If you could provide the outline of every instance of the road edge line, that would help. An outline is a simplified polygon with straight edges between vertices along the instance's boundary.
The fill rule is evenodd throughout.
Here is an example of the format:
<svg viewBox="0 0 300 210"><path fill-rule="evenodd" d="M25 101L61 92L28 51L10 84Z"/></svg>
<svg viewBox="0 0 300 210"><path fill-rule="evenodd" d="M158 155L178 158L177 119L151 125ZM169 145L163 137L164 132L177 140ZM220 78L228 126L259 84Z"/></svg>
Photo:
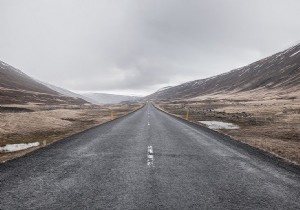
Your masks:
<svg viewBox="0 0 300 210"><path fill-rule="evenodd" d="M0 162L0 165L4 165L6 163L19 159L23 158L30 155L35 152L41 151L47 148L56 144L62 143L65 139L66 142L69 138L72 138L83 133L87 132L100 126L106 125L115 121L119 120L136 112L140 110L146 106L146 104L145 102L142 106L137 109L127 113L126 114L121 116L114 119L111 119L107 121L97 125L93 126L82 131L78 132L57 140L48 144L44 146L40 146L36 148L33 148L27 152L16 157L11 159L5 160Z"/></svg>
<svg viewBox="0 0 300 210"><path fill-rule="evenodd" d="M276 165L287 170L300 174L300 165L287 159L286 159L268 151L262 149L248 144L235 139L228 135L212 129L206 127L191 121L182 118L166 111L159 107L153 103L152 104L155 109L164 113L178 120L195 128L200 129L205 132L208 133L218 136L216 140L220 142L225 143L225 145L229 144L242 149L251 154L257 156L261 156Z"/></svg>

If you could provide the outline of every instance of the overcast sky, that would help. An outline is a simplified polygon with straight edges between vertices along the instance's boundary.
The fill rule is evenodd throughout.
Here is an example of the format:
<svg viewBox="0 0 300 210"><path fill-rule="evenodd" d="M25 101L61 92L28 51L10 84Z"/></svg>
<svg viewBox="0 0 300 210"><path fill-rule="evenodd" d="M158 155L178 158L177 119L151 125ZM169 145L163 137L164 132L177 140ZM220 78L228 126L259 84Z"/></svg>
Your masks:
<svg viewBox="0 0 300 210"><path fill-rule="evenodd" d="M300 41L300 0L294 0L25 0L0 0L0 60L20 69L27 74L36 78L70 90L79 91L94 91L127 94L147 94L165 86L179 84L186 81L204 78L225 72L243 66L296 44Z"/></svg>

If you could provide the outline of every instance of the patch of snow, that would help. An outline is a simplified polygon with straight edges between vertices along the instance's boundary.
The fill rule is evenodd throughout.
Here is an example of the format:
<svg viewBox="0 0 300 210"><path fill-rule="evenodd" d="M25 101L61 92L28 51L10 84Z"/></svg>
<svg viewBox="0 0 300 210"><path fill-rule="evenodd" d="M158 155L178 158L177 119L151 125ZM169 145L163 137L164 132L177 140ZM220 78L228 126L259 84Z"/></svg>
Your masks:
<svg viewBox="0 0 300 210"><path fill-rule="evenodd" d="M300 50L296 52L289 56L292 57L299 53L300 51Z"/></svg>
<svg viewBox="0 0 300 210"><path fill-rule="evenodd" d="M239 129L239 126L232 123L223 122L219 121L197 121L199 122L206 125L211 129Z"/></svg>
<svg viewBox="0 0 300 210"><path fill-rule="evenodd" d="M7 66L8 66L6 63L2 62L1 63L2 65Z"/></svg>
<svg viewBox="0 0 300 210"><path fill-rule="evenodd" d="M276 58L281 57L283 57L286 52L285 51L283 52L277 54L279 55L276 55Z"/></svg>
<svg viewBox="0 0 300 210"><path fill-rule="evenodd" d="M3 62L0 63L4 66L0 67L3 69L8 68L8 69L17 73L23 76L28 76L20 70L13 67Z"/></svg>
<svg viewBox="0 0 300 210"><path fill-rule="evenodd" d="M286 53L291 51L295 49L297 46L298 45L294 46L284 51L285 53L286 51Z"/></svg>
<svg viewBox="0 0 300 210"><path fill-rule="evenodd" d="M166 86L168 87L164 87L158 90L157 92L161 92L165 90L169 89L173 86Z"/></svg>
<svg viewBox="0 0 300 210"><path fill-rule="evenodd" d="M33 143L29 143L13 144L7 144L6 146L0 147L0 152L13 152L22 150L27 149L33 147L39 146L40 144L39 142L35 142Z"/></svg>
<svg viewBox="0 0 300 210"><path fill-rule="evenodd" d="M258 67L261 67L262 65L263 64L259 64L255 66L254 69Z"/></svg>

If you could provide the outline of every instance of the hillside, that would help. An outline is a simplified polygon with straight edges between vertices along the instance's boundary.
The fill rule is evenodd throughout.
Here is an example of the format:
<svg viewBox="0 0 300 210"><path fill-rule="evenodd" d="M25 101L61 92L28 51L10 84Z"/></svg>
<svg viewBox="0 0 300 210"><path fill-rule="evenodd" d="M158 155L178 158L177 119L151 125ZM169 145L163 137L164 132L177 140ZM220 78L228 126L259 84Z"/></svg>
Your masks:
<svg viewBox="0 0 300 210"><path fill-rule="evenodd" d="M126 101L135 101L141 98L136 96L117 95L113 94L99 93L86 93L82 95L84 96L91 99L91 100L95 101L99 104L114 104Z"/></svg>
<svg viewBox="0 0 300 210"><path fill-rule="evenodd" d="M21 71L1 61L0 62L0 104L24 104L29 103L52 104L74 104L78 105L88 103L82 99L64 96L53 90L38 82Z"/></svg>
<svg viewBox="0 0 300 210"><path fill-rule="evenodd" d="M63 95L70 97L76 98L80 98L90 103L94 104L98 104L98 102L92 99L79 94L73 92L63 88L59 87L56 86L45 82L39 81L41 83L51 89Z"/></svg>
<svg viewBox="0 0 300 210"><path fill-rule="evenodd" d="M296 87L300 87L300 44L299 44L288 49L238 69L235 69L229 72L205 79L197 80L189 82L176 86L160 90L144 98L148 100L179 99L192 98L209 94L224 93L237 93L259 89L271 90L278 89L282 90Z"/></svg>

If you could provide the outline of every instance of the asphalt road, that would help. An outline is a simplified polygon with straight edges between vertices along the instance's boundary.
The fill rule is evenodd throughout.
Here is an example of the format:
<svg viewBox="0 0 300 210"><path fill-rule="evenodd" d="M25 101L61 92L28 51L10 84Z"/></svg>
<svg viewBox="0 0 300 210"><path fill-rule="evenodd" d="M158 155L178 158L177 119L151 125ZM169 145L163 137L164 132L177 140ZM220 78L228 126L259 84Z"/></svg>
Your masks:
<svg viewBox="0 0 300 210"><path fill-rule="evenodd" d="M227 142L218 135L185 123L156 109L149 104L138 111L127 116L68 138L15 160L0 164L0 209L300 209L300 174L296 171L288 170L278 166L262 155L256 155L239 146Z"/></svg>

